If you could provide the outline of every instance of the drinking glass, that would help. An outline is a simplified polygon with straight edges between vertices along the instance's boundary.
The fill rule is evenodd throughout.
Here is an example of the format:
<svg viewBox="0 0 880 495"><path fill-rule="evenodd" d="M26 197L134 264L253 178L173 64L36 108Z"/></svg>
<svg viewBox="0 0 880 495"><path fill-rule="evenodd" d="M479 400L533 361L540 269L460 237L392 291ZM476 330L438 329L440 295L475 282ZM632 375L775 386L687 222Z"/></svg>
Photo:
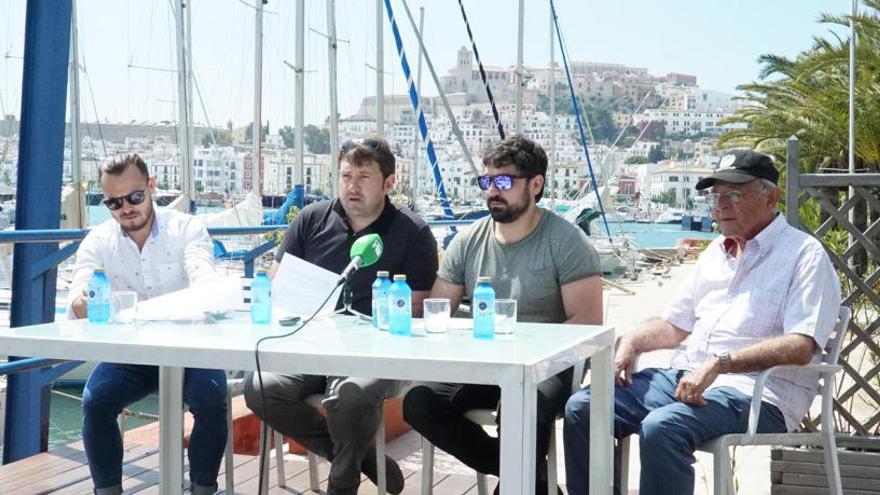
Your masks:
<svg viewBox="0 0 880 495"><path fill-rule="evenodd" d="M515 331L517 317L517 301L514 299L496 299L495 304L495 333L500 335L511 334Z"/></svg>
<svg viewBox="0 0 880 495"><path fill-rule="evenodd" d="M129 324L134 323L137 304L137 292L133 291L115 291L111 293L113 305L113 317L112 319L114 323Z"/></svg>
<svg viewBox="0 0 880 495"><path fill-rule="evenodd" d="M450 300L445 298L428 298L423 301L423 313L425 325L425 329L427 333L443 333L447 332L449 325L451 316L451 309Z"/></svg>

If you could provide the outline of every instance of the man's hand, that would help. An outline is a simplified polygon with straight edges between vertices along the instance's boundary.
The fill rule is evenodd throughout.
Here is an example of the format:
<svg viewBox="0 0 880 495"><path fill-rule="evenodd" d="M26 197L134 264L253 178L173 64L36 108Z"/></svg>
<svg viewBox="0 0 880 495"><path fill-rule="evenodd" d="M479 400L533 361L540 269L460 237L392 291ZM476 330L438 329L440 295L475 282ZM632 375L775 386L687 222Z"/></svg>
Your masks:
<svg viewBox="0 0 880 495"><path fill-rule="evenodd" d="M622 338L615 355L614 367L615 373L615 382L617 386L628 385L632 383L632 376L636 360L638 354L635 349L630 338Z"/></svg>
<svg viewBox="0 0 880 495"><path fill-rule="evenodd" d="M676 399L683 402L701 406L708 405L703 396L703 392L715 381L720 371L720 360L713 356L705 361L699 368L684 376L679 382L676 388L675 395Z"/></svg>
<svg viewBox="0 0 880 495"><path fill-rule="evenodd" d="M72 309L75 316L80 319L87 317L87 289L83 289L83 293L76 297L72 303Z"/></svg>

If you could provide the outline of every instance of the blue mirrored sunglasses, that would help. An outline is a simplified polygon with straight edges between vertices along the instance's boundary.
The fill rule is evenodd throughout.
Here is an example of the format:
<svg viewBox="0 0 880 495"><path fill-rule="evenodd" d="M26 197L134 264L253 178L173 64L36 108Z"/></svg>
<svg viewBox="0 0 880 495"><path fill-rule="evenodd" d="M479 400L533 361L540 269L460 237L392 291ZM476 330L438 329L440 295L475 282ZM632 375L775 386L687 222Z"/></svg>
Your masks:
<svg viewBox="0 0 880 495"><path fill-rule="evenodd" d="M494 176L486 175L478 176L478 184L481 190L488 190L491 184L494 184L495 188L502 191L510 190L513 186L514 179L525 178L529 177L525 175L499 174Z"/></svg>

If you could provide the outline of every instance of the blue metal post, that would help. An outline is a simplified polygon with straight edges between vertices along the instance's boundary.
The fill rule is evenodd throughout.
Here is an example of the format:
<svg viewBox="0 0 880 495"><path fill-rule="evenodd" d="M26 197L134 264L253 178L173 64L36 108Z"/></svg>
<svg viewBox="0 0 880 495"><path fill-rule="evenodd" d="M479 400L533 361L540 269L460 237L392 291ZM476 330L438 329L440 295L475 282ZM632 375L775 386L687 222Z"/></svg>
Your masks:
<svg viewBox="0 0 880 495"><path fill-rule="evenodd" d="M58 229L60 221L60 200L63 160L72 0L53 1L29 0L27 4L19 152L16 221L16 229ZM7 390L7 406L4 439L3 463L11 462L46 450L48 435L48 390L38 371L9 375ZM52 321L54 314L56 270L35 276L32 269L59 249L56 243L15 245L11 307L11 326L15 327Z"/></svg>

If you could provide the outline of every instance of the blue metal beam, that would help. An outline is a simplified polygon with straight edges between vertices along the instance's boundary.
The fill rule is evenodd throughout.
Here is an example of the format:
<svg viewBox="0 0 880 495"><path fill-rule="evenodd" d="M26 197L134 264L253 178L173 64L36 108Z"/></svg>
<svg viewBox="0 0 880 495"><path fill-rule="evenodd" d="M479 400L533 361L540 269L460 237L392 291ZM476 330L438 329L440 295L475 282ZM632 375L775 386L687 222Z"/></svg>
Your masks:
<svg viewBox="0 0 880 495"><path fill-rule="evenodd" d="M83 239L88 233L90 229L41 229L0 231L0 244L7 243L41 243ZM287 225L279 225L244 226L224 227L213 227L208 229L209 235L214 236L241 235L249 234L266 233L286 229Z"/></svg>
<svg viewBox="0 0 880 495"><path fill-rule="evenodd" d="M65 129L65 119L72 3L68 0L53 1L28 0L26 17L17 192L16 227L20 229L58 229L60 221L60 205ZM48 391L37 371L9 375L7 389L7 414L4 433L3 463L11 462L46 450L48 438ZM35 278L31 277L35 265L58 250L57 244L15 244L11 309L11 326L15 327L53 321L57 271L52 270Z"/></svg>

